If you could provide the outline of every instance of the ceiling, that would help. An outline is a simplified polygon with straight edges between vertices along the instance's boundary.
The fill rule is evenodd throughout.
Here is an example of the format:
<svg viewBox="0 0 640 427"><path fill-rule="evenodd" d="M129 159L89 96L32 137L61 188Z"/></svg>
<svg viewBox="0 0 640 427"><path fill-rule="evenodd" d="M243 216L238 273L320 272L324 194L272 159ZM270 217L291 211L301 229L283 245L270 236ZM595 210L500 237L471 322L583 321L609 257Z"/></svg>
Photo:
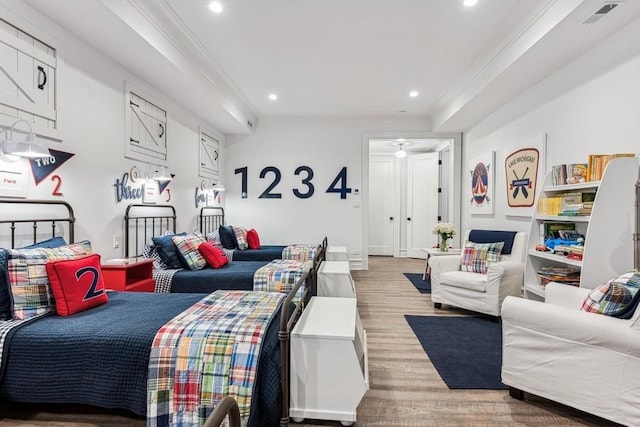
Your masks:
<svg viewBox="0 0 640 427"><path fill-rule="evenodd" d="M595 24L583 25L582 21L609 1L597 0L479 0L477 6L465 8L460 0L220 0L225 10L219 15L211 13L205 0L26 0L29 4L91 44L225 133L250 133L261 117L420 118L434 132L456 132L465 130L623 26L640 17L640 1L626 0ZM278 95L276 102L266 98L271 92ZM420 94L415 98L408 95L413 89Z"/></svg>

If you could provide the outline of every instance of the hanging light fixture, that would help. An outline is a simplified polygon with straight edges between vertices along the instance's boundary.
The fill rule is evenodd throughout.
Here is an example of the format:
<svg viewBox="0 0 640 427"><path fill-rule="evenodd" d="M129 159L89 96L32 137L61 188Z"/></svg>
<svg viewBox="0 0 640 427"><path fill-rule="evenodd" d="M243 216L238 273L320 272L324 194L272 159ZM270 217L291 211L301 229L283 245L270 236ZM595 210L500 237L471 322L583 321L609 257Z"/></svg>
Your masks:
<svg viewBox="0 0 640 427"><path fill-rule="evenodd" d="M408 153L404 150L404 147L410 145L411 143L406 141L404 138L400 138L390 144L393 146L399 147L399 149L398 150L394 152L394 156L397 158L401 159L407 157Z"/></svg>
<svg viewBox="0 0 640 427"><path fill-rule="evenodd" d="M3 129L4 136L0 141L0 159L11 162L18 160L20 157L29 158L43 158L51 156L48 148L42 143L37 140L32 130L31 125L25 120L22 119L15 121L9 129ZM15 126L23 122L28 128L27 132L21 131L26 134L23 141L14 141Z"/></svg>
<svg viewBox="0 0 640 427"><path fill-rule="evenodd" d="M160 168L154 172L153 176L152 174L152 179L161 183L165 183L170 181L174 178L173 177L165 166L160 166Z"/></svg>

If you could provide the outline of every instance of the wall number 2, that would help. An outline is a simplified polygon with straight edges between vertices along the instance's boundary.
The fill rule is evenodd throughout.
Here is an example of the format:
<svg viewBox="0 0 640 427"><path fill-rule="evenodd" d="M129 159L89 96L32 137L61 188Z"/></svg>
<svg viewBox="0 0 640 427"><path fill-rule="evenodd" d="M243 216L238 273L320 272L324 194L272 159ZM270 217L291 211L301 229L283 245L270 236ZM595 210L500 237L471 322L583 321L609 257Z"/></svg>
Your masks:
<svg viewBox="0 0 640 427"><path fill-rule="evenodd" d="M306 199L312 197L315 192L315 187L312 181L314 178L314 172L312 168L308 166L299 166L294 170L294 175L300 177L300 186L291 190L294 196L301 199ZM259 178L270 180L266 188L258 197L261 199L282 199L282 193L276 191L282 177L280 169L274 166L267 166L260 171ZM347 167L343 167L333 180L325 192L339 194L341 199L346 199L348 194L353 190L347 185ZM248 167L242 167L234 170L234 173L241 176L241 190L242 198L248 198Z"/></svg>

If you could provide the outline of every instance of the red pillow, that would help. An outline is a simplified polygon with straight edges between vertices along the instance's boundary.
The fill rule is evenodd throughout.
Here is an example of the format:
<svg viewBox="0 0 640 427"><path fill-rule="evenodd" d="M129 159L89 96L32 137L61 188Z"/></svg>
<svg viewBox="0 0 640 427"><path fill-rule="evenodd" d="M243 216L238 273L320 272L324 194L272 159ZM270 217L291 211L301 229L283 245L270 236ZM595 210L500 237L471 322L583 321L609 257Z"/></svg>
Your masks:
<svg viewBox="0 0 640 427"><path fill-rule="evenodd" d="M229 260L224 251L220 248L213 242L207 242L200 244L198 250L205 259L208 265L215 269L218 269L228 264Z"/></svg>
<svg viewBox="0 0 640 427"><path fill-rule="evenodd" d="M248 244L250 249L259 249L260 247L260 240L257 232L255 229L251 229L247 231L247 238Z"/></svg>
<svg viewBox="0 0 640 427"><path fill-rule="evenodd" d="M82 258L67 260L50 261L45 265L54 298L57 313L62 316L68 316L108 302L108 298L105 288L100 266L100 257L97 253Z"/></svg>

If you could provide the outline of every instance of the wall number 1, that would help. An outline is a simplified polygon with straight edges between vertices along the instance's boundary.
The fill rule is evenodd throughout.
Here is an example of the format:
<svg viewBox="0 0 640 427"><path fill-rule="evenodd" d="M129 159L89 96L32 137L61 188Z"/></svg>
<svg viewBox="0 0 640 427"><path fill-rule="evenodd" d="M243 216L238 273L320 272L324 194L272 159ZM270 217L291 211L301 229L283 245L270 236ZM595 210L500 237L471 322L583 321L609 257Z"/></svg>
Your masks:
<svg viewBox="0 0 640 427"><path fill-rule="evenodd" d="M312 168L308 166L299 166L294 170L294 175L300 176L300 187L292 189L292 193L298 198L305 199L312 197L315 192L315 187L312 181L314 178L314 172ZM264 179L271 178L271 181L258 198L263 199L282 199L282 193L276 191L276 187L280 184L282 177L280 169L274 166L267 166L260 171L259 178ZM348 194L353 191L347 184L347 167L343 167L331 183L325 192L340 194L340 199L346 199ZM248 198L248 167L245 166L234 170L235 175L241 175L241 198Z"/></svg>

